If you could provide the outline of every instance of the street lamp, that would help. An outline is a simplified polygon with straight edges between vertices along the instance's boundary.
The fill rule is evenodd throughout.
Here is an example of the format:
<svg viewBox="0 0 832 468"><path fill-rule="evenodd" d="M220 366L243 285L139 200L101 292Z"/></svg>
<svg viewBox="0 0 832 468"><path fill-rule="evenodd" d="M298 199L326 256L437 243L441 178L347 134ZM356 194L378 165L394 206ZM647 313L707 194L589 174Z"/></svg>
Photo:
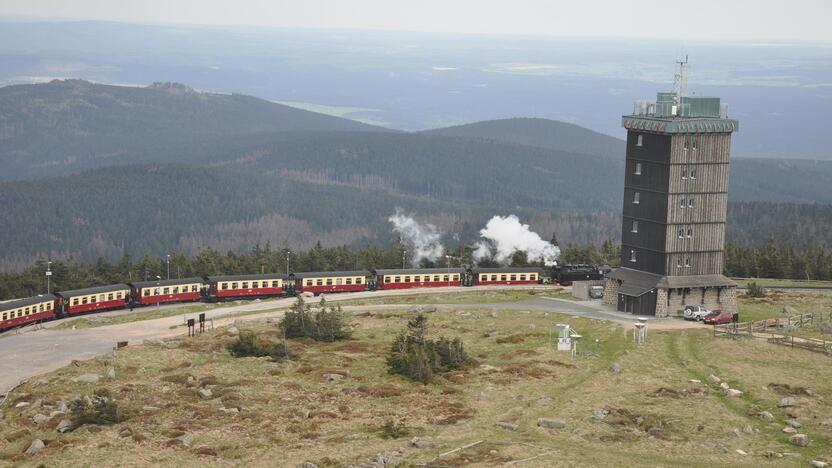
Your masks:
<svg viewBox="0 0 832 468"><path fill-rule="evenodd" d="M157 298L157 312L160 308L160 298L159 300L160 292L160 283L161 277L157 275L156 278L157 280L155 294Z"/></svg>
<svg viewBox="0 0 832 468"><path fill-rule="evenodd" d="M405 269L406 267L406 258L407 250L403 249L402 252L402 269Z"/></svg>
<svg viewBox="0 0 832 468"><path fill-rule="evenodd" d="M289 265L291 251L288 249L287 248L285 252L286 256L286 273L287 277L289 276L290 268L290 263Z"/></svg>
<svg viewBox="0 0 832 468"><path fill-rule="evenodd" d="M166 255L167 269L167 279L170 280L170 263L171 257L168 253L168 255Z"/></svg>
<svg viewBox="0 0 832 468"><path fill-rule="evenodd" d="M47 268L45 273L47 286L47 294L51 293L50 292L50 279L52 275L52 272L50 267L52 262L51 261L47 261Z"/></svg>

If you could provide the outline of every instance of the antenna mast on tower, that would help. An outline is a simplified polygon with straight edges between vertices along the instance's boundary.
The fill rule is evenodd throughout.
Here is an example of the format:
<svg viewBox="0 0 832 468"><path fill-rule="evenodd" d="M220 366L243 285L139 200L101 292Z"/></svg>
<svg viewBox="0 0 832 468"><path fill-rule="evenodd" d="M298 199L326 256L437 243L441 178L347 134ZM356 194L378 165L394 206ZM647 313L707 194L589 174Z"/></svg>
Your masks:
<svg viewBox="0 0 832 468"><path fill-rule="evenodd" d="M687 74L688 60L688 55L686 54L683 59L677 60L678 70L674 77L674 88L673 90L676 95L677 105L681 105L681 98L687 96L688 78Z"/></svg>

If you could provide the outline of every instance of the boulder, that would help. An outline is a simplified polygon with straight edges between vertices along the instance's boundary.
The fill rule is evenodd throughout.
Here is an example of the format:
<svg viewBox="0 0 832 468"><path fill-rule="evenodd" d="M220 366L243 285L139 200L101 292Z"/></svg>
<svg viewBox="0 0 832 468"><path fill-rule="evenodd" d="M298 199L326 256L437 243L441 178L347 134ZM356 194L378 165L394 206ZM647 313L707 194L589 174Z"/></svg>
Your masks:
<svg viewBox="0 0 832 468"><path fill-rule="evenodd" d="M192 442L194 438L194 437L192 433L186 433L176 438L181 444L185 446L189 446Z"/></svg>
<svg viewBox="0 0 832 468"><path fill-rule="evenodd" d="M111 380L116 378L116 375L114 367L108 367L107 371L106 372L106 377Z"/></svg>
<svg viewBox="0 0 832 468"><path fill-rule="evenodd" d="M747 434L754 434L754 430L752 426L751 425L747 425L743 428L743 432Z"/></svg>
<svg viewBox="0 0 832 468"><path fill-rule="evenodd" d="M193 453L198 455L209 456L217 457L218 456L218 452L213 448L208 446L200 446L193 450Z"/></svg>
<svg viewBox="0 0 832 468"><path fill-rule="evenodd" d="M496 426L505 429L513 431L517 431L519 427L517 424L512 423L503 421L500 421L495 423Z"/></svg>
<svg viewBox="0 0 832 468"><path fill-rule="evenodd" d="M64 412L64 413L68 411L68 407L66 402L62 400L56 404L56 410L59 411Z"/></svg>
<svg viewBox="0 0 832 468"><path fill-rule="evenodd" d="M781 430L785 433L796 433L797 431L795 428L791 427L785 427Z"/></svg>
<svg viewBox="0 0 832 468"><path fill-rule="evenodd" d="M33 415L32 419L35 424L41 424L51 419L51 417L40 413Z"/></svg>
<svg viewBox="0 0 832 468"><path fill-rule="evenodd" d="M419 448L428 448L432 446L433 444L428 440L423 438L415 437L409 441L409 442L412 447Z"/></svg>
<svg viewBox="0 0 832 468"><path fill-rule="evenodd" d="M537 424L538 427L550 428L559 429L564 428L567 424L561 419L539 418L538 417Z"/></svg>
<svg viewBox="0 0 832 468"><path fill-rule="evenodd" d="M143 406L142 409L142 411L147 412L156 412L160 410L161 408L154 406Z"/></svg>
<svg viewBox="0 0 832 468"><path fill-rule="evenodd" d="M792 306L787 305L783 307L782 312L785 315L792 316L801 314L800 313L800 312Z"/></svg>
<svg viewBox="0 0 832 468"><path fill-rule="evenodd" d="M489 313L489 317L493 318L497 318L498 315L496 310L495 309L491 309Z"/></svg>
<svg viewBox="0 0 832 468"><path fill-rule="evenodd" d="M818 460L813 460L810 462L811 466L818 468L825 468L829 466L829 464L825 462Z"/></svg>
<svg viewBox="0 0 832 468"><path fill-rule="evenodd" d="M98 374L86 373L88 374L83 374L73 379L74 382L87 383L94 383L98 382L101 376Z"/></svg>
<svg viewBox="0 0 832 468"><path fill-rule="evenodd" d="M745 451L740 449L736 449L736 453L737 453L742 456L744 456L749 455Z"/></svg>
<svg viewBox="0 0 832 468"><path fill-rule="evenodd" d="M212 390L203 388L198 391L197 394L199 398L206 399L210 399L213 395Z"/></svg>
<svg viewBox="0 0 832 468"><path fill-rule="evenodd" d="M18 402L15 406L15 408L20 408L25 407L30 405L30 403L28 402L22 401L24 402Z"/></svg>
<svg viewBox="0 0 832 468"><path fill-rule="evenodd" d="M621 366L616 361L609 366L608 371L614 374L617 374L621 372Z"/></svg>
<svg viewBox="0 0 832 468"><path fill-rule="evenodd" d="M774 416L769 412L765 411L761 411L763 412L757 413L757 416L764 420L768 422L772 422L774 420Z"/></svg>
<svg viewBox="0 0 832 468"><path fill-rule="evenodd" d="M728 397L738 397L742 396L743 392L736 389L732 389L730 388L725 392Z"/></svg>
<svg viewBox="0 0 832 468"><path fill-rule="evenodd" d="M121 429L118 433L119 436L125 438L123 437L128 437L132 436L132 430L128 427L124 427L126 428Z"/></svg>
<svg viewBox="0 0 832 468"><path fill-rule="evenodd" d="M327 373L322 376L326 382L338 381L343 380L345 376L341 374L331 373Z"/></svg>
<svg viewBox="0 0 832 468"><path fill-rule="evenodd" d="M690 379L689 382L695 384L700 384L701 382L701 380L697 379Z"/></svg>
<svg viewBox="0 0 832 468"><path fill-rule="evenodd" d="M30 406L30 408L33 409L41 407L43 404L43 400L41 399L36 399Z"/></svg>
<svg viewBox="0 0 832 468"><path fill-rule="evenodd" d="M298 466L300 467L298 468L319 468L319 465L315 464L316 463L309 462L307 461Z"/></svg>
<svg viewBox="0 0 832 468"><path fill-rule="evenodd" d="M68 419L65 419L60 421L60 422L56 428L57 432L61 433L65 433L73 430L78 427L74 422Z"/></svg>
<svg viewBox="0 0 832 468"><path fill-rule="evenodd" d="M44 449L45 445L43 441L39 439L36 439L31 442L30 446L24 451L28 455L32 455L37 453Z"/></svg>
<svg viewBox="0 0 832 468"><path fill-rule="evenodd" d="M809 445L809 437L805 434L795 434L789 438L790 443L796 446L805 447Z"/></svg>
<svg viewBox="0 0 832 468"><path fill-rule="evenodd" d="M782 398L778 404L778 407L791 407L795 405L796 401L794 397L787 396L787 397Z"/></svg>
<svg viewBox="0 0 832 468"><path fill-rule="evenodd" d="M597 421L602 421L609 413L609 411L603 408L598 408L593 411L593 414L592 419L596 420Z"/></svg>
<svg viewBox="0 0 832 468"><path fill-rule="evenodd" d="M790 419L785 421L785 424L794 428L798 428L802 427L802 425L798 420L794 419Z"/></svg>
<svg viewBox="0 0 832 468"><path fill-rule="evenodd" d="M708 380L713 383L716 384L717 384L721 383L721 379L718 377L712 374L708 376Z"/></svg>
<svg viewBox="0 0 832 468"><path fill-rule="evenodd" d="M235 326L231 326L226 330L226 334L232 336L238 336L240 333L239 329Z"/></svg>

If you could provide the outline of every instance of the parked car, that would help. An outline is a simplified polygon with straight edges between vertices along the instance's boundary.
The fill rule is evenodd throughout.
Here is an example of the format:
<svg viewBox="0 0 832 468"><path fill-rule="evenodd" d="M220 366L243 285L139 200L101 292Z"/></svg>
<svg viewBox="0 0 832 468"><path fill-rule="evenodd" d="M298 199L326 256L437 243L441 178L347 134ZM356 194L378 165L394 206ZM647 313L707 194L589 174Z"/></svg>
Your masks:
<svg viewBox="0 0 832 468"><path fill-rule="evenodd" d="M728 311L723 311L719 309L715 309L705 316L703 320L705 324L709 324L713 325L731 323L733 319L733 314Z"/></svg>
<svg viewBox="0 0 832 468"><path fill-rule="evenodd" d="M685 307L683 314L683 318L686 320L694 320L699 321L703 320L705 316L709 314L711 311L705 307L700 305L689 305Z"/></svg>
<svg viewBox="0 0 832 468"><path fill-rule="evenodd" d="M593 299L598 299L603 298L604 287L599 285L593 285L595 286L590 286L589 291L589 297Z"/></svg>

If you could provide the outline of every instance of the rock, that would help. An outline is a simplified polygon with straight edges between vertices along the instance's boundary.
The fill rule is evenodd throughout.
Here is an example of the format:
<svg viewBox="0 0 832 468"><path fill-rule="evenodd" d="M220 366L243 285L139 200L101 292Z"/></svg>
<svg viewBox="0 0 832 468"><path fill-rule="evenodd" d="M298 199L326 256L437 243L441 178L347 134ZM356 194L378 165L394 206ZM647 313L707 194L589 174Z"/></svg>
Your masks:
<svg viewBox="0 0 832 468"><path fill-rule="evenodd" d="M192 442L194 438L193 434L189 433L186 433L176 438L176 440L180 441L182 445L186 446L186 447L190 445Z"/></svg>
<svg viewBox="0 0 832 468"><path fill-rule="evenodd" d="M50 381L47 379L43 378L36 381L36 385L45 385L49 384Z"/></svg>
<svg viewBox="0 0 832 468"><path fill-rule="evenodd" d="M59 411L64 412L64 413L68 411L68 407L66 402L62 400L58 402L56 406L56 410Z"/></svg>
<svg viewBox="0 0 832 468"><path fill-rule="evenodd" d="M41 424L51 419L51 417L40 413L33 415L32 419L35 424Z"/></svg>
<svg viewBox="0 0 832 468"><path fill-rule="evenodd" d="M500 421L495 423L496 426L505 429L509 430L514 431L518 430L519 426L515 424L508 422Z"/></svg>
<svg viewBox="0 0 832 468"><path fill-rule="evenodd" d="M608 371L612 373L617 374L621 372L621 366L616 361L609 366Z"/></svg>
<svg viewBox="0 0 832 468"><path fill-rule="evenodd" d="M496 310L492 309L489 313L489 317L493 318L497 318L498 315Z"/></svg>
<svg viewBox="0 0 832 468"><path fill-rule="evenodd" d="M226 334L232 336L238 336L240 333L239 329L235 326L231 326L226 330Z"/></svg>
<svg viewBox="0 0 832 468"><path fill-rule="evenodd" d="M20 408L25 407L30 405L30 403L28 402L18 402L15 406L15 408Z"/></svg>
<svg viewBox="0 0 832 468"><path fill-rule="evenodd" d="M794 419L788 419L790 420L786 420L785 423L786 424L791 427L795 428L799 428L803 426L802 425L798 420Z"/></svg>
<svg viewBox="0 0 832 468"><path fill-rule="evenodd" d="M782 398L778 404L778 407L791 407L795 405L796 401L794 397L790 397L788 396L783 398Z"/></svg>
<svg viewBox="0 0 832 468"><path fill-rule="evenodd" d="M597 421L602 421L609 413L609 411L605 409L601 408L595 410L594 409L592 418L596 420Z"/></svg>
<svg viewBox="0 0 832 468"><path fill-rule="evenodd" d="M326 373L328 374L323 374L323 376L324 380L328 382L337 381L344 379L344 375L340 374L330 373Z"/></svg>
<svg viewBox="0 0 832 468"><path fill-rule="evenodd" d="M763 455L767 458L782 458L784 455L778 452L775 452L771 450L767 450Z"/></svg>
<svg viewBox="0 0 832 468"><path fill-rule="evenodd" d="M203 399L208 399L212 397L213 395L212 391L209 389L200 389L197 393L198 396Z"/></svg>
<svg viewBox="0 0 832 468"><path fill-rule="evenodd" d="M128 427L124 427L126 428L121 429L118 433L119 436L124 438L125 437L130 437L132 434L132 430Z"/></svg>
<svg viewBox="0 0 832 468"><path fill-rule="evenodd" d="M43 403L43 401L42 399L38 399L29 406L33 409L41 407Z"/></svg>
<svg viewBox="0 0 832 468"><path fill-rule="evenodd" d="M153 433L149 432L142 432L140 435L144 437L145 439L149 439L153 437L154 435Z"/></svg>
<svg viewBox="0 0 832 468"><path fill-rule="evenodd" d="M62 411L52 411L49 416L50 420L51 419L55 417L65 415L66 413Z"/></svg>
<svg viewBox="0 0 832 468"><path fill-rule="evenodd" d="M186 386L189 387L194 387L196 384L196 380L193 376L189 375L188 376L186 382Z"/></svg>
<svg viewBox="0 0 832 468"><path fill-rule="evenodd" d="M106 375L107 378L112 380L116 378L116 375L114 367L108 367L108 368L105 375Z"/></svg>
<svg viewBox="0 0 832 468"><path fill-rule="evenodd" d="M748 455L747 452L744 451L740 449L736 449L736 453L738 453L740 455L744 456Z"/></svg>
<svg viewBox="0 0 832 468"><path fill-rule="evenodd" d="M720 387L725 390L731 389L728 383L724 382L722 382L721 384L720 382Z"/></svg>
<svg viewBox="0 0 832 468"><path fill-rule="evenodd" d="M795 433L798 431L794 428L790 427L785 427L781 430L785 433Z"/></svg>
<svg viewBox="0 0 832 468"><path fill-rule="evenodd" d="M743 428L743 432L747 434L754 434L754 430L752 426L751 425L747 425Z"/></svg>
<svg viewBox="0 0 832 468"><path fill-rule="evenodd" d="M734 428L732 431L733 435L736 437L741 437L741 432L738 428Z"/></svg>
<svg viewBox="0 0 832 468"><path fill-rule="evenodd" d="M558 419L542 418L538 418L537 423L538 427L550 428L559 429L564 428L566 425L565 421Z"/></svg>
<svg viewBox="0 0 832 468"><path fill-rule="evenodd" d="M716 384L717 384L721 383L721 379L718 377L712 374L708 376L708 380L713 383Z"/></svg>
<svg viewBox="0 0 832 468"><path fill-rule="evenodd" d="M795 434L789 438L790 443L796 446L805 447L809 445L809 437L805 434Z"/></svg>
<svg viewBox="0 0 832 468"><path fill-rule="evenodd" d="M315 464L316 463L309 462L307 461L298 466L300 467L298 468L319 468L319 465Z"/></svg>
<svg viewBox="0 0 832 468"><path fill-rule="evenodd" d="M432 446L433 444L428 440L423 438L415 437L414 438L410 440L409 444L413 447L418 448L428 448Z"/></svg>
<svg viewBox="0 0 832 468"><path fill-rule="evenodd" d="M24 451L28 455L32 455L37 453L44 449L45 445L43 441L39 439L36 439L31 442L30 446Z"/></svg>
<svg viewBox="0 0 832 468"><path fill-rule="evenodd" d="M65 433L74 430L77 426L74 422L68 419L63 419L65 420L61 420L56 429L60 433Z"/></svg>
<svg viewBox="0 0 832 468"><path fill-rule="evenodd" d="M736 389L730 389L730 388L726 390L726 395L729 397L738 397L742 396L743 392Z"/></svg>
<svg viewBox="0 0 832 468"><path fill-rule="evenodd" d="M783 452L781 455L782 457L787 458L799 458L801 455L799 453L787 452Z"/></svg>
<svg viewBox="0 0 832 468"><path fill-rule="evenodd" d="M701 380L695 379L690 379L689 381L690 383L699 384L701 383Z"/></svg>
<svg viewBox="0 0 832 468"><path fill-rule="evenodd" d="M825 468L829 466L829 464L825 462L817 460L813 460L810 462L811 466L818 468Z"/></svg>
<svg viewBox="0 0 832 468"><path fill-rule="evenodd" d="M774 417L770 412L764 411L763 412L757 413L757 416L764 420L768 422L772 422L774 419Z"/></svg>
<svg viewBox="0 0 832 468"><path fill-rule="evenodd" d="M97 374L87 373L88 374L83 374L73 379L74 382L89 383L95 383L99 381L101 375Z"/></svg>
<svg viewBox="0 0 832 468"><path fill-rule="evenodd" d="M147 412L155 412L160 410L161 408L154 406L143 406L142 409L142 411Z"/></svg>

